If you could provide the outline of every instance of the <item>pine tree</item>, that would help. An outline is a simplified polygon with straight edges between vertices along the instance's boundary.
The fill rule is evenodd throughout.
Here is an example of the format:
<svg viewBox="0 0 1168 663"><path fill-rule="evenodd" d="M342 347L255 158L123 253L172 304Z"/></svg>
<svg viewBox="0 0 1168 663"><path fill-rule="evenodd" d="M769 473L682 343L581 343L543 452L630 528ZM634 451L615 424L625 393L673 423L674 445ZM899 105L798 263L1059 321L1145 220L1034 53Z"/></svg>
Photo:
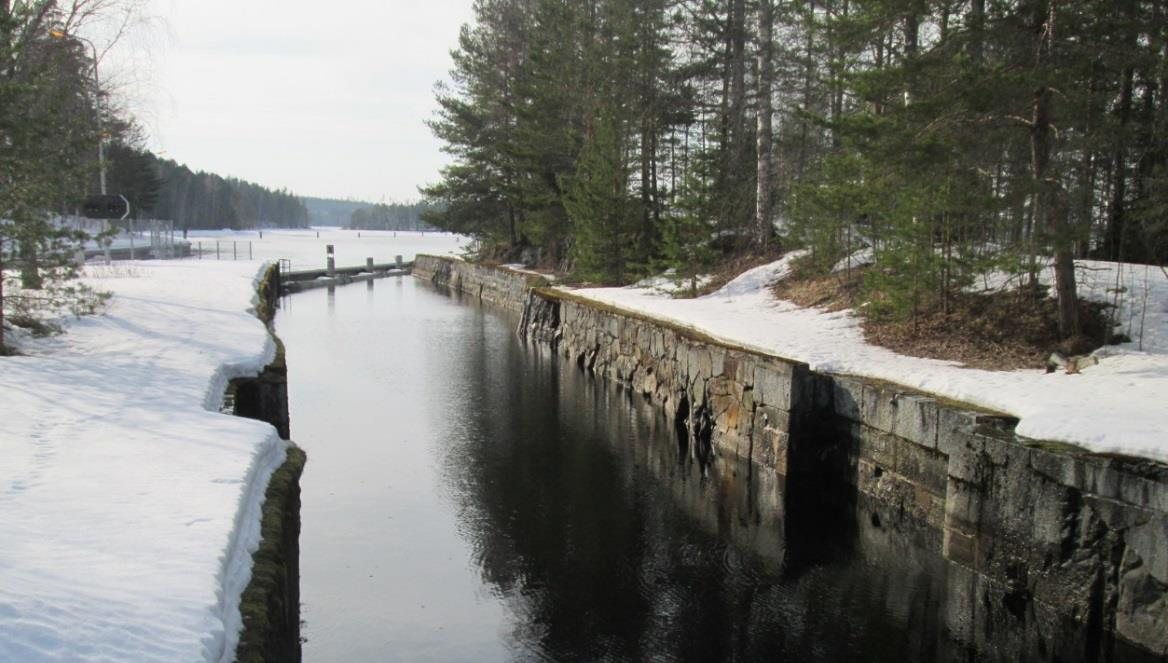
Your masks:
<svg viewBox="0 0 1168 663"><path fill-rule="evenodd" d="M634 255L637 232L636 206L629 190L629 170L625 155L627 148L624 127L608 108L597 115L580 156L574 174L563 178L565 208L575 227L575 241L572 248L576 274L584 279L608 283L622 283L630 272L630 258Z"/></svg>

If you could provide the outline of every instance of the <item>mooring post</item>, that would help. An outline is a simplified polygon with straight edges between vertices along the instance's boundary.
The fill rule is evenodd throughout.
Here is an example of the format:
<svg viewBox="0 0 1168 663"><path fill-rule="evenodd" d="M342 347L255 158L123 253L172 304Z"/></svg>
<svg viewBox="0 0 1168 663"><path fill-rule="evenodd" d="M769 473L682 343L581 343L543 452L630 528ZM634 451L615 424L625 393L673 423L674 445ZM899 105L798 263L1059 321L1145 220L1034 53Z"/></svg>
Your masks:
<svg viewBox="0 0 1168 663"><path fill-rule="evenodd" d="M374 266L374 259L371 257L367 257L366 262L366 267L368 272L373 272Z"/></svg>
<svg viewBox="0 0 1168 663"><path fill-rule="evenodd" d="M326 247L326 254L327 274L331 277L335 275L335 266L334 245L329 243Z"/></svg>
<svg viewBox="0 0 1168 663"><path fill-rule="evenodd" d="M403 269L403 260L401 255L396 255L395 260L396 268L399 270Z"/></svg>

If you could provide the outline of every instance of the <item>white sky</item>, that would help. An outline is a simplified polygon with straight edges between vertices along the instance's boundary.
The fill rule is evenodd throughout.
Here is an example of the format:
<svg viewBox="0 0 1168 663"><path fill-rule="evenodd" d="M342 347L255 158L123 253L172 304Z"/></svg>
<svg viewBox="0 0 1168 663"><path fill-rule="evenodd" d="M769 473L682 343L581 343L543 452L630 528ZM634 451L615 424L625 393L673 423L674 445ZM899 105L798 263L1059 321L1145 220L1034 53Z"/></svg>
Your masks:
<svg viewBox="0 0 1168 663"><path fill-rule="evenodd" d="M274 188L285 187L299 195L358 199L372 201L418 199L417 186L435 181L446 157L424 123L435 111L433 84L447 78L460 26L471 19L471 0L179 0L149 0L148 11L156 20L110 54L111 77L120 82L124 98L145 127L154 151L196 169L238 177Z"/></svg>

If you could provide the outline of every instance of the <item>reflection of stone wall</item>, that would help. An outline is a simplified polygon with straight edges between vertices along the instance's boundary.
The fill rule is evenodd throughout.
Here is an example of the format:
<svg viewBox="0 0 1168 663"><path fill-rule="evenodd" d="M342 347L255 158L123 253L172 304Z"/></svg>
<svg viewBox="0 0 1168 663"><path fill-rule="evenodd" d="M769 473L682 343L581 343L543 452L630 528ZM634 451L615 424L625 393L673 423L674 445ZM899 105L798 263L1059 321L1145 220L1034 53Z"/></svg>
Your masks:
<svg viewBox="0 0 1168 663"><path fill-rule="evenodd" d="M1089 635L1115 634L1163 656L1168 653L1168 469L1163 465L1090 454L1062 445L1043 444L1015 437L1012 418L976 411L892 384L864 378L814 373L804 364L733 347L689 329L619 311L557 290L529 289L532 280L514 272L419 256L423 277L523 313L519 334L550 345L576 364L637 391L664 410L695 453L750 460L786 478L788 502L831 487L856 490L874 523L945 557L969 573L980 602L993 601L991 613L1035 621L1037 615L1055 614L1078 622Z"/></svg>

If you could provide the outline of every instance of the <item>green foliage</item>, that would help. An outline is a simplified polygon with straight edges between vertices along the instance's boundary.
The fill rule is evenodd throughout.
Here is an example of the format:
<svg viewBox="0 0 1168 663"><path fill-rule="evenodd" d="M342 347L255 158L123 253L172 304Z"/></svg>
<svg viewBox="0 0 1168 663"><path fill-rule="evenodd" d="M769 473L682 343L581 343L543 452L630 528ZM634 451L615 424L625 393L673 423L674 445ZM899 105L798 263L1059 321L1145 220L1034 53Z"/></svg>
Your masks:
<svg viewBox="0 0 1168 663"><path fill-rule="evenodd" d="M690 297L697 296L698 277L712 268L718 254L710 243L716 228L708 219L706 205L708 194L705 181L696 177L689 177L678 200L677 211L663 218L660 266L674 270L679 285L688 285Z"/></svg>
<svg viewBox="0 0 1168 663"><path fill-rule="evenodd" d="M629 275L636 235L636 205L629 192L628 183L629 177L624 157L625 148L621 128L611 114L602 112L596 121L593 133L587 139L579 158L574 175L561 177L565 192L563 203L574 228L575 240L571 250L576 273L581 279L608 283L621 283Z"/></svg>
<svg viewBox="0 0 1168 663"><path fill-rule="evenodd" d="M440 117L432 126L455 161L425 194L442 206L434 224L514 246L536 245L555 258L571 255L583 271L605 280L630 278L646 263L681 264L704 222L713 226L716 251L733 251L761 241L752 221L757 205L759 135L766 137L764 108L774 108L773 183L761 182L781 211L784 240L809 247L814 269L824 270L861 246L873 247L877 262L867 283L877 311L901 317L947 302L991 268L1032 276L1041 260L1057 257L1060 301L1074 302L1072 253L1168 262L1165 174L1168 170L1167 9L1159 0L1129 0L1114 4L1028 1L951 3L892 0L825 0L776 3L772 42L758 23L760 4L743 0L587 0L480 0L455 53L454 87L439 92ZM619 133L620 155L597 144L596 108ZM773 54L774 81L763 78L762 54ZM595 182L618 174L623 191ZM759 91L771 90L771 104L754 103Z"/></svg>

